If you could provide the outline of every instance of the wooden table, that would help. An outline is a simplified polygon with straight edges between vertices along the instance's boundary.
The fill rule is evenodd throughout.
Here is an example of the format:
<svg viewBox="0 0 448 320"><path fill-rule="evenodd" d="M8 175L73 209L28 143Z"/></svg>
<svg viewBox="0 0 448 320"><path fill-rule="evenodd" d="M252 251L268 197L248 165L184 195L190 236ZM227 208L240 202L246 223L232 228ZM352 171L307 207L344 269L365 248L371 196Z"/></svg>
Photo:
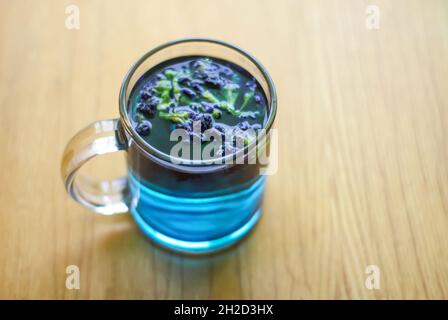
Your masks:
<svg viewBox="0 0 448 320"><path fill-rule="evenodd" d="M0 0L0 182L0 298L56 298L60 299L145 298L319 299L448 298L448 3L444 1L379 0L263 1L12 1ZM133 61L149 49L169 40L194 36L214 37L240 45L258 57L270 72L277 86L279 107L276 125L280 132L278 173L269 178L264 207L264 216L252 234L234 249L211 257L191 258L170 254L154 246L139 233L129 216L107 218L95 216L69 199L62 185L59 169L63 147L76 131L96 119L118 117L117 96L122 79ZM77 265L80 269L80 290L68 290L65 285L67 265ZM66 6L73 3L80 8L80 29L66 29ZM105 174L123 169L122 155L97 160ZM370 291L365 285L368 265L378 266L380 273L380 289ZM366 7L373 2L380 11L379 30L365 27L372 17Z"/></svg>

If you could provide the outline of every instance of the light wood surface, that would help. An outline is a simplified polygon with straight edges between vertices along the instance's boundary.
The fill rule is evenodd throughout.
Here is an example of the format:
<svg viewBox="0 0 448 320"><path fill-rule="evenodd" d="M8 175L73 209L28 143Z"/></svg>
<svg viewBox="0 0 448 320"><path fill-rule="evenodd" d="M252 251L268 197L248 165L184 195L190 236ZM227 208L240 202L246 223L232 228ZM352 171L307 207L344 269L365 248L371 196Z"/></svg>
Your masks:
<svg viewBox="0 0 448 320"><path fill-rule="evenodd" d="M352 0L268 1L23 1L0 0L0 298L56 298L60 299L145 298L319 299L448 298L448 2L419 0L359 1ZM270 72L277 86L279 109L276 123L280 136L278 173L268 179L263 218L252 234L234 249L211 257L191 258L173 255L155 247L138 232L130 217L98 217L76 204L66 194L58 171L64 145L75 132L94 120L118 116L117 96L122 79L133 61L150 49L169 40L193 36L203 36L223 39L241 46L259 58ZM380 290L368 290L365 286L365 267L376 264L381 270ZM81 290L67 290L65 267L73 264L80 266ZM381 14L379 30L369 30L365 27L366 7L370 4L378 5ZM80 7L80 30L67 30L65 8L70 3ZM122 156L100 159L104 173L123 169Z"/></svg>

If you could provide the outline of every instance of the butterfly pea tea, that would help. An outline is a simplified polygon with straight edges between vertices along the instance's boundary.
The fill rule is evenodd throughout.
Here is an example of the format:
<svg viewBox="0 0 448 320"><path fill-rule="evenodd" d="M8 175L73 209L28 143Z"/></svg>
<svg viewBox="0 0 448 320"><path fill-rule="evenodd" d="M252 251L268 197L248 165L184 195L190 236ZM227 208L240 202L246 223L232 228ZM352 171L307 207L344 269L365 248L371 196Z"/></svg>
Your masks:
<svg viewBox="0 0 448 320"><path fill-rule="evenodd" d="M276 101L273 83L266 71L255 59L242 50L221 41L206 39L185 39L163 45L149 52L136 62L125 78L120 93L120 119L98 121L78 133L67 146L62 165L63 178L68 192L77 201L95 212L108 215L129 211L144 234L157 243L169 249L189 253L208 253L230 246L249 232L260 218L266 177L260 174L261 162L249 162L249 150L259 151L258 132L269 131L275 117ZM89 179L76 179L78 171L84 163L96 155L118 151L126 150L128 175L119 180L99 182L96 186L83 184ZM243 162L235 162L237 154L243 154Z"/></svg>
<svg viewBox="0 0 448 320"><path fill-rule="evenodd" d="M255 131L261 129L266 121L267 107L267 100L259 84L247 71L232 63L208 57L187 57L166 62L147 72L138 82L131 95L130 102L130 117L136 131L148 144L169 155L179 140L170 138L175 129L185 130L182 141L203 148L212 141L212 137L218 137L221 143L214 151L212 156L219 157L226 154L234 153L237 146L237 140L242 142L241 147L247 144L255 138ZM187 149L187 158L192 159L194 154Z"/></svg>

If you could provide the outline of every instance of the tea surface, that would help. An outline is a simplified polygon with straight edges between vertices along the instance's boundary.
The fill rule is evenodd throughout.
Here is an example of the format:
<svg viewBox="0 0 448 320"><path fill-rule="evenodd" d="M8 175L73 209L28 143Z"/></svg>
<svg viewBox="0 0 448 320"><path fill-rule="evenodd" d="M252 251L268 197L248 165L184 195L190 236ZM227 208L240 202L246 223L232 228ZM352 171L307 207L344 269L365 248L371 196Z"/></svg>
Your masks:
<svg viewBox="0 0 448 320"><path fill-rule="evenodd" d="M166 154L170 154L170 149L180 141L170 141L170 135L174 129L182 129L186 130L188 142L200 143L202 148L211 140L210 136L213 132L219 134L225 141L225 133L231 132L247 145L254 137L253 132L262 128L265 122L267 113L267 100L261 86L252 75L242 68L227 61L206 57L185 57L167 61L153 68L144 74L137 82L131 93L129 104L129 115L136 132L149 144ZM235 151L235 141L226 141L222 146L220 153Z"/></svg>

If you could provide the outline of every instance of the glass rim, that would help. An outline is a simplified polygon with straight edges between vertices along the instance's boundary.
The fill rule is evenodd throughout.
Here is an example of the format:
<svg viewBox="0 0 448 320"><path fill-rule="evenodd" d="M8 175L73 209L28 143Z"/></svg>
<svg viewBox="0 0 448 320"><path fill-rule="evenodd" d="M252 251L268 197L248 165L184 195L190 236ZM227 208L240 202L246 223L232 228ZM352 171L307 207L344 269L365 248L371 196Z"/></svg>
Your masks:
<svg viewBox="0 0 448 320"><path fill-rule="evenodd" d="M267 84L270 97L268 105L268 117L266 123L262 129L266 129L266 135L270 130L276 117L277 107L277 97L274 83L266 69L256 58L246 51L239 47L224 41L210 38L185 38L171 41L158 46L147 52L134 63L126 74L121 86L119 96L119 106L120 118L123 127L126 132L136 143L142 150L157 158L172 163L173 157L159 150L148 143L136 132L131 123L127 110L128 101L126 94L130 81L135 72L149 57L166 48L183 43L196 42L200 42L211 43L223 46L233 50L244 56L253 63L260 72ZM213 159L213 163L210 163L210 159L193 160L189 159L175 158L181 161L181 166L205 166L210 167L226 165L226 161L242 152L249 151L257 145L257 138L248 145L237 151L219 158Z"/></svg>

